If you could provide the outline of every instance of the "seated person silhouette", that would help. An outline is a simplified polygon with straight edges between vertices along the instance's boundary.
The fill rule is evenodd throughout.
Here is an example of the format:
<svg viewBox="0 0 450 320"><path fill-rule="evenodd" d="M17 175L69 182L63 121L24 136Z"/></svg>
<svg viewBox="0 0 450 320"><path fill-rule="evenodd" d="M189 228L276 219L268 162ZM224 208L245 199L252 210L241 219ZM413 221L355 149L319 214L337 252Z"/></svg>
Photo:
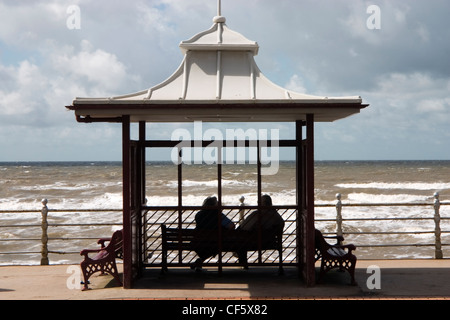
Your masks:
<svg viewBox="0 0 450 320"><path fill-rule="evenodd" d="M283 230L284 226L284 221L277 211L277 210L272 207L272 198L268 195L263 195L261 198L261 211L257 210L253 212L247 217L244 219L237 230L257 231L259 227L261 227L262 247L264 247L264 244L272 242L274 240L275 232L279 232ZM243 249L237 252L239 262L243 264L245 269L248 269L247 262L247 251L244 243Z"/></svg>
<svg viewBox="0 0 450 320"><path fill-rule="evenodd" d="M219 212L218 205L218 200L214 195L205 199L202 205L203 208L196 214L195 218L196 226L196 230L200 230L205 233L212 234L216 234L218 230L219 224L219 216L221 219L221 226L223 229L234 230L235 226L233 222L229 219L222 213ZM209 246L199 246L199 248L195 250L199 257L191 267L197 271L201 271L203 262L207 259L214 256L218 253L218 249L217 245L213 245Z"/></svg>

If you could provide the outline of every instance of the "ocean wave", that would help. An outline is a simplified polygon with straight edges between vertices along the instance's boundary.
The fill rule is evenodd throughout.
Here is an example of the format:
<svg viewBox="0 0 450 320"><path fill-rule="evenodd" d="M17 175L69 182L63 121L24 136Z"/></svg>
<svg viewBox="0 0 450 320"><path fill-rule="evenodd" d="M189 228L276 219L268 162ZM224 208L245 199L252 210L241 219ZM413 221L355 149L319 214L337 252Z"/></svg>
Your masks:
<svg viewBox="0 0 450 320"><path fill-rule="evenodd" d="M450 189L450 183L437 182L433 183L421 182L405 182L397 183L375 182L368 183L341 183L334 185L339 188L352 189L376 189L389 190L396 189L419 190L423 191L426 190L445 190Z"/></svg>
<svg viewBox="0 0 450 320"><path fill-rule="evenodd" d="M56 183L43 185L19 186L13 187L14 190L29 191L46 191L51 190L70 191L74 191L94 189L105 188L110 187L121 186L122 182L115 182L87 183L83 183L72 185L68 184L64 182L54 182Z"/></svg>
<svg viewBox="0 0 450 320"><path fill-rule="evenodd" d="M217 187L218 183L218 180L183 180L182 182L182 186L185 187ZM256 184L257 183L253 180L245 180L241 181L235 180L230 180L222 179L222 186L255 186ZM158 183L163 183L166 187L171 188L177 188L178 186L178 181L167 181L169 182L158 181Z"/></svg>
<svg viewBox="0 0 450 320"><path fill-rule="evenodd" d="M387 194L379 194L357 193L351 193L347 195L347 200L352 203L387 203L385 204L392 203L408 203L421 202L426 201L430 197L426 196L406 194L393 194L395 195Z"/></svg>

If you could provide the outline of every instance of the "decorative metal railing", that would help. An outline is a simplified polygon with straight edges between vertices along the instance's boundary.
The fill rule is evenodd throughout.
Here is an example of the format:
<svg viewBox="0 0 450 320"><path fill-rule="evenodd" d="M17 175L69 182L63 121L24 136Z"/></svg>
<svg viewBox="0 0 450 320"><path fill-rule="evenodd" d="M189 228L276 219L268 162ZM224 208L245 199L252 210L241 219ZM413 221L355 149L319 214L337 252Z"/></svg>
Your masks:
<svg viewBox="0 0 450 320"><path fill-rule="evenodd" d="M144 233L143 254L142 260L146 266L157 266L161 265L162 253L161 224L165 224L168 228L195 228L195 214L202 208L198 207L183 207L183 210L179 210L178 207L145 207L143 235ZM274 206L285 222L283 237L283 264L291 264L296 262L294 254L296 246L296 215L297 211L295 206ZM248 253L248 265L274 264L278 264L278 252L275 250L263 250L261 255L256 251L252 251ZM238 225L242 218L257 208L256 206L226 206L222 207L222 212L230 219ZM174 250L168 254L168 264L177 265L188 265L194 262L197 257L195 253L183 252L183 256L180 257L178 250ZM231 252L223 252L221 261L224 265L236 263L237 259L236 255ZM204 261L207 264L212 265L217 264L217 256Z"/></svg>
<svg viewBox="0 0 450 320"><path fill-rule="evenodd" d="M441 259L449 255L445 253L445 248L450 246L450 217L441 215L441 208L450 204L439 200L439 193L434 193L434 202L412 203L347 204L342 202L339 193L335 204L316 204L316 227L322 230L324 234L342 234L348 243L354 243L357 247L356 253L359 259L381 259L418 257ZM43 199L41 210L0 210L0 265L23 264L36 264L63 263L78 263L81 258L78 253L83 249L96 247L97 238L110 236L113 230L121 227L122 209L49 209L47 200ZM184 207L181 212L178 207L145 207L146 212L142 221L142 259L145 265L159 265L161 260L161 242L160 225L163 223L169 226L179 225L181 213L183 227L194 227L194 216L199 207ZM285 264L294 263L296 238L296 213L295 206L276 206L285 221L283 240L283 260ZM357 208L372 208L389 207L395 209L401 207L423 207L422 214L418 216L402 216L394 215L387 217L346 217L346 210ZM224 213L236 223L246 214L257 207L245 206L241 197L241 206L224 206ZM271 263L277 259L277 253L268 252L264 253L264 263ZM394 225L397 222L414 224L418 228L405 230ZM235 258L232 253L226 253L223 257L224 262L233 262ZM336 216L322 217L321 210L333 210ZM182 258L183 263L189 263L195 256L187 253ZM68 223L68 217L77 216L81 222ZM427 253L416 255L417 251L425 248ZM387 227L379 228L373 227L387 223L391 224ZM248 257L250 264L258 255ZM417 236L423 237L423 241L417 241ZM174 255L169 259L180 259ZM23 218L16 222L19 215ZM63 255L64 259L57 259Z"/></svg>

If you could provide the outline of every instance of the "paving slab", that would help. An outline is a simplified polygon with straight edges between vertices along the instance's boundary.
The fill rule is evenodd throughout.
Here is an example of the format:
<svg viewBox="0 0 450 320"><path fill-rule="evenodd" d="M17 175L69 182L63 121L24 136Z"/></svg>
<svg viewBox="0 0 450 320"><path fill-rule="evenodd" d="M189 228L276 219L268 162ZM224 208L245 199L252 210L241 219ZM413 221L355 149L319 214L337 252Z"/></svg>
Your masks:
<svg viewBox="0 0 450 320"><path fill-rule="evenodd" d="M166 275L161 275L159 269L148 269L142 278L136 282L133 289L122 289L111 276L94 274L90 280L90 290L81 292L79 265L19 266L0 266L0 300L172 300L218 300L222 299L239 300L275 299L280 300L306 300L349 299L359 300L382 299L450 299L450 259L429 260L362 260L357 263L356 274L357 286L350 285L350 277L346 272L330 271L325 278L323 283L308 288L299 277L295 268L285 268L285 275L278 275L276 268L251 268L247 271L237 268L224 268L221 276L213 266L200 273L187 269L172 268ZM119 263L119 273L123 266Z"/></svg>

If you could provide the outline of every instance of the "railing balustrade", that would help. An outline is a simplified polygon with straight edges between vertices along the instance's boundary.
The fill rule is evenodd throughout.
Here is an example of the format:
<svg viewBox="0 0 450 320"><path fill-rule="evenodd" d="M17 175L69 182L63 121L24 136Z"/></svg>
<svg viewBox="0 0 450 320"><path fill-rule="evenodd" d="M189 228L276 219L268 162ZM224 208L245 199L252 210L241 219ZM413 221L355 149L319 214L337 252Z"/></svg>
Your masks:
<svg viewBox="0 0 450 320"><path fill-rule="evenodd" d="M41 214L40 223L26 224L0 224L0 234L6 234L2 230L15 228L31 230L42 230L40 239L36 232L24 232L29 236L23 237L16 237L0 236L0 257L14 255L40 255L41 266L49 264L49 254L57 254L61 255L72 254L77 254L86 247L95 246L97 239L112 234L111 228L120 228L121 209L49 209L47 199L42 199L42 210L0 210L0 222L3 214ZM443 217L440 213L440 207L450 205L450 202L440 202L439 193L434 193L434 203L355 203L350 204L341 202L342 195L338 193L336 197L336 203L322 204L316 204L316 211L321 208L336 208L336 218L315 218L316 223L330 223L335 224L335 231L325 232L344 236L379 235L434 234L434 243L377 243L363 244L355 243L358 248L411 247L418 247L423 246L434 247L434 259L444 259L443 246L450 246L450 243L442 243L441 238L443 234L450 234L450 230L441 230L441 223L445 220L450 220L450 217ZM424 207L430 209L430 215L421 217L386 217L382 218L372 217L345 218L345 208L356 207ZM355 231L345 225L351 222L359 222L363 224L368 222L405 221L427 221L434 222L434 229L426 230L417 230L403 231L399 230L387 231ZM82 219L90 222L76 223L67 223L49 222L49 217L56 218L60 214L72 213L77 214L94 214L98 212L116 214L116 222L92 222L93 217ZM288 212L290 205L283 212L286 223L284 247L287 253L295 252L295 241L290 240L290 236L295 235L295 230L288 231L289 227L295 227L295 216ZM56 236L61 233L53 230L66 227L78 227L82 230L104 227L108 229L98 230L98 235L94 236L91 231L88 236L82 236L85 232L77 232L77 236ZM150 251L150 247L155 241L160 226L154 227L149 237L146 232L150 230L151 223L144 221L144 232L147 245L145 249ZM250 207L245 206L243 197L240 197L240 205L231 210L235 210L234 221L238 224ZM23 248L29 248L31 243L38 243L37 248L40 242L41 250L5 250L11 242L24 243ZM72 250L65 251L52 249L50 244L57 241L72 241L74 245L69 246ZM188 219L193 220L193 210ZM280 210L285 207L280 206Z"/></svg>

